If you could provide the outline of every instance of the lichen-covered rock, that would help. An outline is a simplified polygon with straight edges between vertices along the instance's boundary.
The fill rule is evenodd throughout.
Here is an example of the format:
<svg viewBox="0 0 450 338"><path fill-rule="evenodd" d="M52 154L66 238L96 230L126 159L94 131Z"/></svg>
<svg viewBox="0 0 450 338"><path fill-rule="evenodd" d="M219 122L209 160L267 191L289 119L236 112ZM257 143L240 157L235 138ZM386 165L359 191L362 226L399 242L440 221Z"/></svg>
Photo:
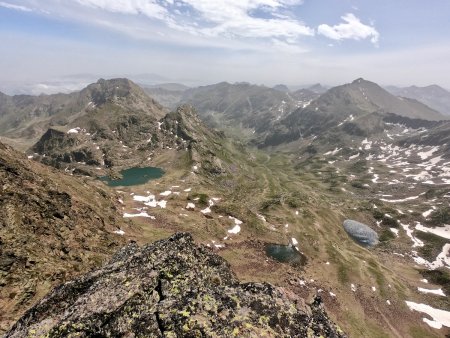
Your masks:
<svg viewBox="0 0 450 338"><path fill-rule="evenodd" d="M367 225L353 220L345 220L343 224L345 231L354 239L361 244L365 246L372 246L377 245L379 241L378 234Z"/></svg>
<svg viewBox="0 0 450 338"><path fill-rule="evenodd" d="M95 271L55 289L16 323L6 337L42 336L51 337L247 337L342 337L346 336L328 319L317 298L310 308L299 298L287 290L266 284L250 283L240 284L225 260L211 252L208 248L195 245L190 234L179 233L166 240L159 241L141 248L134 244L130 244L117 253L102 269Z"/></svg>

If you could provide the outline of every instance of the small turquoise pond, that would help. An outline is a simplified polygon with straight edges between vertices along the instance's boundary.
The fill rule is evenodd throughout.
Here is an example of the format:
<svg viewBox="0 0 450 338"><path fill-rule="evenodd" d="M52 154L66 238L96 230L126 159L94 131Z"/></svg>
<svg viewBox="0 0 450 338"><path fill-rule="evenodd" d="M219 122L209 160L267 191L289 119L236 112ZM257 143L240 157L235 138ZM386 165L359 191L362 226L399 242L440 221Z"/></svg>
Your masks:
<svg viewBox="0 0 450 338"><path fill-rule="evenodd" d="M280 262L288 263L294 265L298 265L302 266L306 264L307 260L306 257L295 248L293 246L289 245L271 244L267 244L265 248L266 254L270 257Z"/></svg>
<svg viewBox="0 0 450 338"><path fill-rule="evenodd" d="M153 179L159 178L163 176L165 172L161 168L151 167L143 167L141 168L137 167L132 168L120 171L122 178L115 180L108 176L103 176L99 178L101 180L105 182L110 186L131 186L144 184Z"/></svg>

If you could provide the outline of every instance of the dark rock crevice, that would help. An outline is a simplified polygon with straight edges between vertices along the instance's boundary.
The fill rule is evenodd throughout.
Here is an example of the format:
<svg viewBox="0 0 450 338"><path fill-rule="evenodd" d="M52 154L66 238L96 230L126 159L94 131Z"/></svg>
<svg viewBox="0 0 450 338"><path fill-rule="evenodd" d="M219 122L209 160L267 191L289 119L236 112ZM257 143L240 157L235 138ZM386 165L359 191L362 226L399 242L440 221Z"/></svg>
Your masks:
<svg viewBox="0 0 450 338"><path fill-rule="evenodd" d="M160 277L159 276L157 286L154 290L158 293L159 299L157 306L157 310L155 312L155 317L159 331L160 331L161 335L164 335L165 330L164 326L158 307L163 300L164 300L164 296L162 290L162 282Z"/></svg>

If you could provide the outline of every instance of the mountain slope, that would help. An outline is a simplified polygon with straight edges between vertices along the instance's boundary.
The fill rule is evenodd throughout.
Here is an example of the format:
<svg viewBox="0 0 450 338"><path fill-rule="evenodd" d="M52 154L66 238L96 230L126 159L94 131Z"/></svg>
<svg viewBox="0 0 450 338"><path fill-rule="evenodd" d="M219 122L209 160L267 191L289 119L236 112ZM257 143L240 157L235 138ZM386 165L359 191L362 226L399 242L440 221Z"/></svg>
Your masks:
<svg viewBox="0 0 450 338"><path fill-rule="evenodd" d="M311 104L309 108L313 109L317 108L322 112L330 112L341 115L348 114L357 114L370 113L376 111L380 111L399 115L412 118L420 118L426 120L439 120L444 118L441 114L422 104L414 100L404 99L393 96L375 83L361 79L357 79L351 83L332 88Z"/></svg>
<svg viewBox="0 0 450 338"><path fill-rule="evenodd" d="M447 90L437 85L431 85L423 87L413 86L401 88L392 86L386 87L388 91L397 96L409 98L414 99L421 102L438 111L445 115L450 115L450 92Z"/></svg>
<svg viewBox="0 0 450 338"><path fill-rule="evenodd" d="M22 95L14 96L0 95L0 135L8 138L19 139L23 143L29 145L33 143L51 126L67 126L74 120L83 116L89 116L93 111L102 110L106 112L107 110L139 113L148 115L158 119L166 114L162 107L152 99L138 86L129 80L125 79L118 79L106 80L100 79L99 81L88 86L83 90L69 94L61 94L32 96Z"/></svg>
<svg viewBox="0 0 450 338"><path fill-rule="evenodd" d="M129 168L135 166L150 165L153 158L168 150L187 152L193 165L201 163L203 168L211 173L220 174L222 170L220 160L214 156L214 150L218 149L224 136L220 133L209 129L201 121L192 107L188 106L181 106L175 111L166 115L159 120L142 112L128 112L121 110L114 111L110 108L93 110L91 114L82 116L72 122L62 130L54 128L49 129L31 149L34 158L46 164L68 170L74 170L95 176L102 174L111 169Z"/></svg>
<svg viewBox="0 0 450 338"><path fill-rule="evenodd" d="M311 97L297 97L287 92L279 91L275 89L244 83L231 84L224 82L213 85L189 89L184 92L180 102L192 104L198 111L201 117L206 121L218 126L223 122L230 126L254 129L257 133L268 129L273 122L281 118L290 112L306 104L315 97L313 92L309 93Z"/></svg>
<svg viewBox="0 0 450 338"><path fill-rule="evenodd" d="M117 208L117 198L101 187L80 179L74 178L27 159L24 155L0 143L0 229L0 283L2 287L0 293L0 323L3 330L24 311L52 287L79 273L85 272L97 265L125 242L123 237L113 232L123 230L131 235L134 230L124 223L122 217Z"/></svg>
<svg viewBox="0 0 450 338"><path fill-rule="evenodd" d="M443 120L444 116L428 107L414 100L395 97L376 84L362 79L357 79L352 83L332 88L304 108L299 109L291 113L274 125L273 129L268 132L262 144L266 146L279 144L294 141L306 137L317 135L326 135L330 129L337 130L346 135L366 136L370 134L382 132L385 128L382 119L388 113L415 119L430 120Z"/></svg>

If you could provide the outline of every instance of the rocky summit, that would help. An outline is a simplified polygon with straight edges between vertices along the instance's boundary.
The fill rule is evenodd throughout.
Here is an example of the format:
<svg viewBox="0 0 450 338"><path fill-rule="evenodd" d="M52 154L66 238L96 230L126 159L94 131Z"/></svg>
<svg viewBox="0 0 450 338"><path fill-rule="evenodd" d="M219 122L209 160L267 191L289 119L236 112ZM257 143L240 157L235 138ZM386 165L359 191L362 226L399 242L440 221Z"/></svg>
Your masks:
<svg viewBox="0 0 450 338"><path fill-rule="evenodd" d="M140 248L134 242L122 249L102 268L58 287L25 314L6 335L6 337L44 336L49 337L231 337L346 337L344 333L330 321L322 308L320 298L316 297L309 307L302 299L282 288L278 288L266 283L240 283L225 260L210 251L207 247L195 245L191 235L186 233L177 233L171 237Z"/></svg>

